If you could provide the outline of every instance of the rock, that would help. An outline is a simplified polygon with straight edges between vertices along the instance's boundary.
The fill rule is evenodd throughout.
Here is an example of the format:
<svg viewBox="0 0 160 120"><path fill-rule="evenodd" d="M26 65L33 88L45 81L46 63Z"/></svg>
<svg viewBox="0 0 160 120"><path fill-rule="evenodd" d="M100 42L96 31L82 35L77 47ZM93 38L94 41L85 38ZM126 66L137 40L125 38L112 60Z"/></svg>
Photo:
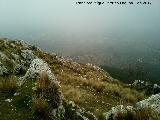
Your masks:
<svg viewBox="0 0 160 120"><path fill-rule="evenodd" d="M23 40L16 40L16 42L15 43L22 46L23 48L28 49L30 48L30 45L28 44Z"/></svg>
<svg viewBox="0 0 160 120"><path fill-rule="evenodd" d="M3 38L5 39L4 43L4 47L7 48L9 48L8 44L9 42L8 38Z"/></svg>
<svg viewBox="0 0 160 120"><path fill-rule="evenodd" d="M9 45L13 48L17 47L16 46L14 43L12 43Z"/></svg>
<svg viewBox="0 0 160 120"><path fill-rule="evenodd" d="M72 101L69 101L66 107L66 116L64 116L68 119L73 120L97 120L97 119L94 114L88 111L87 111L83 108L81 108Z"/></svg>
<svg viewBox="0 0 160 120"><path fill-rule="evenodd" d="M16 64L18 65L15 65L14 69L14 73L19 74L21 74L25 72L26 70L24 66L20 64Z"/></svg>
<svg viewBox="0 0 160 120"><path fill-rule="evenodd" d="M65 109L63 105L62 104L58 106L58 108L52 110L52 113L51 113L54 119L60 119L66 117L64 116L65 114Z"/></svg>
<svg viewBox="0 0 160 120"><path fill-rule="evenodd" d="M6 67L2 65L0 65L0 76L8 74L8 71Z"/></svg>
<svg viewBox="0 0 160 120"><path fill-rule="evenodd" d="M5 48L3 45L1 50L8 49L13 51L10 55L10 53L5 55L3 52L0 52L0 75L4 75L8 73L8 70L12 70L14 71L9 73L22 75L21 73L26 71L25 75L24 76L19 78L19 79L16 83L25 88L30 89L27 84L32 85L31 91L33 96L32 102L34 105L34 99L36 103L36 100L40 98L46 102L46 106L50 108L44 111L52 118L50 119L57 120L76 120L74 119L83 120L97 120L97 119L92 112L87 111L83 108L81 108L73 102L68 103L66 99L64 98L62 93L60 87L59 83L46 62L34 55L34 52L37 52L37 54L41 52L48 55L49 54L42 51L38 48L34 46L31 46L26 43L22 40L20 41L6 41L5 44ZM58 63L62 63L61 62L65 65L69 66L69 67L74 70L80 71L80 72L84 70L86 66L82 67L79 63L74 62L70 60L66 60L62 57L58 57L56 54L52 54L51 60L55 59ZM20 91L15 92L12 97L17 97L23 95L24 93ZM7 99L6 97L6 101L4 98L4 101L8 102L12 102L12 99ZM10 59L8 58L13 58L8 62L1 61L3 60ZM3 64L3 63L7 63L7 70ZM84 79L86 79L87 75L83 75ZM43 104L42 106L38 105L38 109L41 106L43 110ZM10 63L12 68L9 68ZM99 67L94 69L99 70ZM26 68L28 68L27 72ZM34 84L30 84L30 82L32 83ZM40 114L36 114L37 116ZM26 84L22 84L25 83L26 81ZM29 97L31 97L30 94ZM28 81L31 80L33 81Z"/></svg>
<svg viewBox="0 0 160 120"><path fill-rule="evenodd" d="M27 64L30 64L32 61L33 60L36 58L37 58L32 52L32 50L21 50L22 54L21 52L21 55Z"/></svg>
<svg viewBox="0 0 160 120"><path fill-rule="evenodd" d="M20 93L14 93L14 96L16 96L20 95Z"/></svg>
<svg viewBox="0 0 160 120"><path fill-rule="evenodd" d="M9 60L9 59L5 54L0 51L0 59L2 59L4 61Z"/></svg>
<svg viewBox="0 0 160 120"><path fill-rule="evenodd" d="M14 60L18 61L20 58L20 56L16 54L12 53L11 54L14 59Z"/></svg>
<svg viewBox="0 0 160 120"><path fill-rule="evenodd" d="M160 92L159 94L153 95L147 99L141 101L136 103L136 107L139 109L150 107L154 110L158 112L159 114L160 112Z"/></svg>
<svg viewBox="0 0 160 120"><path fill-rule="evenodd" d="M133 106L126 106L126 107L122 105L117 105L119 106L112 107L111 110L106 113L103 114L103 115L105 119L106 120L113 120L117 117L118 113L126 113L128 111L133 111L134 110Z"/></svg>
<svg viewBox="0 0 160 120"><path fill-rule="evenodd" d="M131 85L131 87L133 87L139 90L147 90L146 93L149 94L156 94L160 93L160 86L156 84L152 84L146 81L139 80L135 80Z"/></svg>
<svg viewBox="0 0 160 120"><path fill-rule="evenodd" d="M8 103L12 102L13 99L6 99L5 102L10 102Z"/></svg>
<svg viewBox="0 0 160 120"><path fill-rule="evenodd" d="M60 92L60 87L59 83L56 79L54 75L51 71L47 63L42 60L43 59L36 58L31 62L30 66L25 75L25 76L20 78L20 80L19 84L22 86L26 79L38 80L36 81L35 82L35 86L33 86L32 91L33 89L33 94L38 97L39 96L43 96L43 100L44 98L48 103L50 105L50 109L49 113L51 113L52 117L53 118L59 120L62 118L64 118L65 113L65 109L62 103L63 99L63 96L61 90ZM39 78L41 79L38 79Z"/></svg>
<svg viewBox="0 0 160 120"><path fill-rule="evenodd" d="M156 84L154 84L153 87L153 93L156 94L160 93L160 86Z"/></svg>
<svg viewBox="0 0 160 120"><path fill-rule="evenodd" d="M136 110L140 110L146 108L150 108L155 111L159 114L160 114L160 94L155 94L157 95L153 95L147 99L141 101L136 103L135 106L136 107L130 106L128 106L126 107L122 105L119 105L115 107L112 107L111 110L106 113L103 114L103 115L105 119L106 120L115 120L116 116L117 118L118 113L126 113L128 111L132 112L132 113L136 111Z"/></svg>
<svg viewBox="0 0 160 120"><path fill-rule="evenodd" d="M31 63L29 68L26 73L24 77L30 79L36 79L42 72L46 72L49 78L49 79L54 80L56 80L55 76L53 75L47 63L42 60L42 59L37 58L35 59L31 62Z"/></svg>

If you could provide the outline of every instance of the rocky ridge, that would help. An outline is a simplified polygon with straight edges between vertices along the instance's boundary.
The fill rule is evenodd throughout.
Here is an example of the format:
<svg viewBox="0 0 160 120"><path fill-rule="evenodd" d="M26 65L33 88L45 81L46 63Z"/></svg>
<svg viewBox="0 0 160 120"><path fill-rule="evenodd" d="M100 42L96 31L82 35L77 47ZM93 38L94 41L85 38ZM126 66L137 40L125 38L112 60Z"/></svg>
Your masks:
<svg viewBox="0 0 160 120"><path fill-rule="evenodd" d="M47 63L43 60L37 57L30 48L34 46L29 45L23 41L22 40L18 41L1 40L0 43L0 49L4 52L0 52L0 76L5 76L8 74L20 74L24 76L19 77L19 81L17 82L19 86L23 86L24 83L28 80L35 80L40 79L41 75L45 73L45 74L48 78L50 84L48 86L53 87L52 94L53 95L54 93L54 96L50 96L50 98L45 98L49 101L55 102L53 106L52 107L51 114L51 118L54 119L60 120L61 119L73 119L90 120L88 119L96 120L97 118L91 112L87 111L83 108L78 107L73 101L67 101L63 96L62 92L60 91L60 87L59 83ZM51 54L64 66L68 66L69 63L70 70L71 69L77 69L77 71L78 71L82 70L80 68L79 70L80 64L70 61L72 60L67 60L65 61L61 56L60 58L55 55ZM18 53L17 51L12 51L9 58L8 55L4 54L10 52L5 50L11 48L18 49ZM36 81L35 84L32 89L33 89L33 94L35 91L35 94L38 88L37 83ZM97 69L94 65L93 69L97 71L101 72L99 68ZM12 99L7 99L4 101L8 102L12 102ZM20 95L19 93L15 93L14 95ZM8 66L8 61L11 65L12 66ZM70 66L72 63L74 65ZM102 73L102 74L106 75L103 73Z"/></svg>

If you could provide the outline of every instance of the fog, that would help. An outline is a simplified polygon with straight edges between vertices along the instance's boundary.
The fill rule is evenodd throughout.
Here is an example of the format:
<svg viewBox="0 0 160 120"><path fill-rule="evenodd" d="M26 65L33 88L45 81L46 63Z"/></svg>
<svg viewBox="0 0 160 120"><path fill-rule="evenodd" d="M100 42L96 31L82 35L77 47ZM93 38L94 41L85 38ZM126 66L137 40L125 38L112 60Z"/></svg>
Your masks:
<svg viewBox="0 0 160 120"><path fill-rule="evenodd" d="M116 66L120 66L125 63L131 61L135 61L138 59L143 59L146 63L150 64L154 64L158 65L158 70L160 67L160 33L159 35L160 27L160 0L152 0L152 5L106 5L108 4L100 5L93 4L91 5L84 5L86 4L79 5L75 3L78 1L70 0L0 0L0 37L8 37L14 39L22 39L30 43L38 46L45 50L57 53L64 56L70 56L74 58L76 56L90 55L95 57L94 64L108 64Z"/></svg>

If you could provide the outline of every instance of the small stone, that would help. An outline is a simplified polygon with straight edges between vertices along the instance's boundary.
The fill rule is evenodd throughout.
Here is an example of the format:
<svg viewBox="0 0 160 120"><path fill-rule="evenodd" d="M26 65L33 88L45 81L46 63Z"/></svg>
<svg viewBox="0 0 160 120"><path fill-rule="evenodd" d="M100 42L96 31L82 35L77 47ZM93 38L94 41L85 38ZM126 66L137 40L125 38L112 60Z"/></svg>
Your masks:
<svg viewBox="0 0 160 120"><path fill-rule="evenodd" d="M12 102L12 99L6 99L5 102L10 102L8 103Z"/></svg>

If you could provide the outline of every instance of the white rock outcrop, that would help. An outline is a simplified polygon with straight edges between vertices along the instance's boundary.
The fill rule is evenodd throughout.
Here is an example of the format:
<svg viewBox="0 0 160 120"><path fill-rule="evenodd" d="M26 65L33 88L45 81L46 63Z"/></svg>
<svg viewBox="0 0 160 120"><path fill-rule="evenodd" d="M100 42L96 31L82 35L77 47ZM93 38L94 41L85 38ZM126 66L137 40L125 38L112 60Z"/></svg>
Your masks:
<svg viewBox="0 0 160 120"><path fill-rule="evenodd" d="M134 107L132 106L126 106L126 107L122 105L119 105L111 108L111 110L105 113L103 113L103 115L105 119L106 120L115 120L116 117L118 113L126 113L127 111L134 112L136 111L134 110L138 110L146 108L150 108L156 112L160 114L160 92L159 94L153 95L147 99L141 101L136 103Z"/></svg>
<svg viewBox="0 0 160 120"><path fill-rule="evenodd" d="M21 55L25 61L25 62L29 64L36 58L38 58L33 54L32 50L21 50Z"/></svg>
<svg viewBox="0 0 160 120"><path fill-rule="evenodd" d="M136 103L136 107L139 109L150 107L154 110L158 112L159 114L160 112L160 92L159 94L153 95L147 99L141 101Z"/></svg>
<svg viewBox="0 0 160 120"><path fill-rule="evenodd" d="M42 59L37 58L35 59L31 62L31 63L29 68L26 73L24 77L27 78L32 79L36 79L38 75L39 75L43 72L46 72L49 78L50 79L55 80L56 79L54 75L54 73L53 75L47 63L42 60Z"/></svg>
<svg viewBox="0 0 160 120"><path fill-rule="evenodd" d="M15 43L22 46L24 48L29 48L30 47L28 43L27 43L23 40L16 40L16 42Z"/></svg>
<svg viewBox="0 0 160 120"><path fill-rule="evenodd" d="M111 108L111 110L106 113L103 114L103 115L105 118L105 120L114 120L118 113L127 113L127 111L133 111L134 107L132 106L126 106L126 107L122 105L118 105L116 106Z"/></svg>

